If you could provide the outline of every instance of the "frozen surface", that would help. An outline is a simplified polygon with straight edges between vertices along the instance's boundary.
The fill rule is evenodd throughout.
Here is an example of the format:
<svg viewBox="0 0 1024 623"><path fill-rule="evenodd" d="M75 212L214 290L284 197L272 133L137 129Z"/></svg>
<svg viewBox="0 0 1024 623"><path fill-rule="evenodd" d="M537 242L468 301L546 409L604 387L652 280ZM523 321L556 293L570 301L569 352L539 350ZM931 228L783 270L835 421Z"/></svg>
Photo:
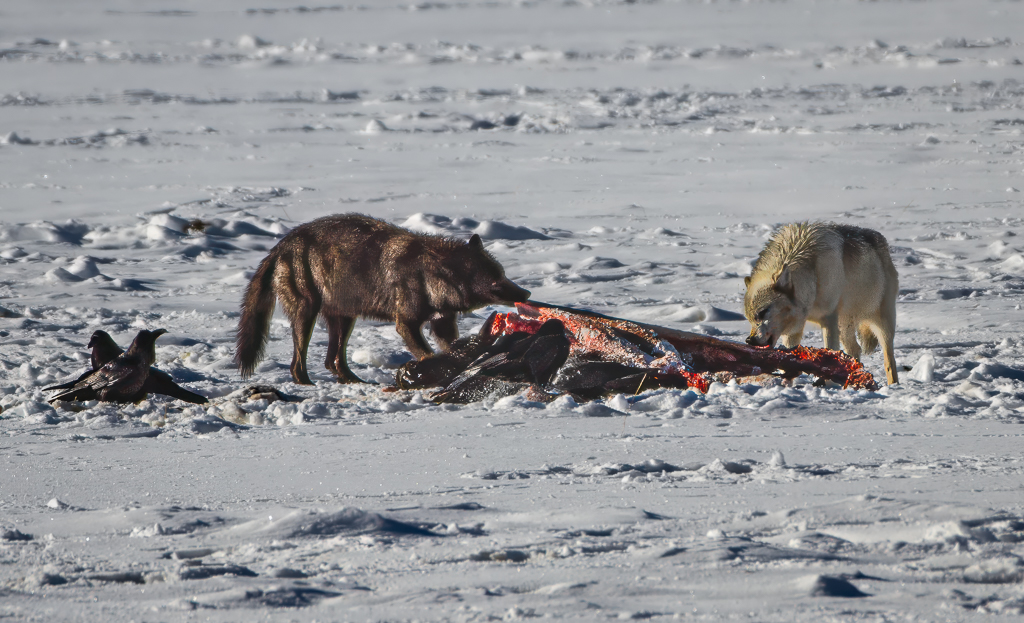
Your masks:
<svg viewBox="0 0 1024 623"><path fill-rule="evenodd" d="M985 620L1024 612L1024 504L1021 500L1024 367L1021 305L1024 300L1024 53L1019 42L1024 3L989 0L901 2L494 1L324 4L237 1L54 1L0 4L0 619L19 621L178 620L479 621L523 618L808 621ZM301 402L246 401L230 359L241 291L259 260L290 227L323 214L360 211L421 231L482 237L511 277L540 300L737 340L745 336L742 277L775 225L805 218L831 219L878 229L889 239L901 281L896 349L903 384L871 393L816 387L803 378L794 387L714 386L708 395L662 390L580 406L565 398L546 406L514 398L459 407L433 406L417 393L383 393L378 385L338 386L323 368L325 332L315 332L309 361L315 388L289 383L290 331L279 313L255 381L299 397ZM139 329L168 328L158 343L158 366L213 402L206 410L157 397L136 406L48 405L42 388L82 372L90 333L104 328L124 347ZM361 320L348 351L356 374L385 384L408 357L392 326ZM477 328L490 309L462 318L463 332ZM864 362L884 379L877 351Z"/></svg>

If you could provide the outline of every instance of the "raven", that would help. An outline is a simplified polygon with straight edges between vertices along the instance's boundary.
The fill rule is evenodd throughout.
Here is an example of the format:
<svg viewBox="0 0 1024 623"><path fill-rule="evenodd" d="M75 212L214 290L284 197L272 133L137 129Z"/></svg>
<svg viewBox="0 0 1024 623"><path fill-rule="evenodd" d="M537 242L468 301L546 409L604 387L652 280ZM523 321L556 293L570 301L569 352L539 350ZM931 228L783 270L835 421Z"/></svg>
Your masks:
<svg viewBox="0 0 1024 623"><path fill-rule="evenodd" d="M66 390L50 398L50 402L58 400L97 400L114 402L135 403L142 401L150 393L164 394L190 403L203 404L208 402L206 398L185 389L176 384L169 374L151 366L155 359L155 340L166 331L160 328L155 331L140 331L126 353L124 353L108 334L100 329L94 332L88 346L92 348L92 369L71 382L46 388L46 390Z"/></svg>
<svg viewBox="0 0 1024 623"><path fill-rule="evenodd" d="M91 369L85 372L74 380L61 384L43 388L44 391L61 390L69 389L87 378L104 365L121 355L123 351L114 341L108 333L102 330L96 330L92 335L88 345L91 350Z"/></svg>

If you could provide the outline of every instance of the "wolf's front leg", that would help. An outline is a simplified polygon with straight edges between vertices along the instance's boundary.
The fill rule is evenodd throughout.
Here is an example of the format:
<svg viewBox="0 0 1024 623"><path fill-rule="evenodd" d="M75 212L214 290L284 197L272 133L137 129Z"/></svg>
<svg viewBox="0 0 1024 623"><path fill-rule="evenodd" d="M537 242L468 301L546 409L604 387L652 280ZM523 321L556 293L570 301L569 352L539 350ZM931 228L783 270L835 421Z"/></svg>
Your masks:
<svg viewBox="0 0 1024 623"><path fill-rule="evenodd" d="M820 324L823 334L824 347L831 350L839 350L841 345L839 319L837 312L823 317Z"/></svg>
<svg viewBox="0 0 1024 623"><path fill-rule="evenodd" d="M410 353L414 355L417 359L422 359L433 354L421 331L421 322L398 319L396 322L396 329L398 333L404 341Z"/></svg>
<svg viewBox="0 0 1024 623"><path fill-rule="evenodd" d="M803 329L795 332L783 335L779 341L779 346L784 349L790 350L799 345L802 339Z"/></svg>
<svg viewBox="0 0 1024 623"><path fill-rule="evenodd" d="M440 348L444 352L449 352L453 343L457 340L459 335L456 316L454 313L445 315L430 321L431 331Z"/></svg>

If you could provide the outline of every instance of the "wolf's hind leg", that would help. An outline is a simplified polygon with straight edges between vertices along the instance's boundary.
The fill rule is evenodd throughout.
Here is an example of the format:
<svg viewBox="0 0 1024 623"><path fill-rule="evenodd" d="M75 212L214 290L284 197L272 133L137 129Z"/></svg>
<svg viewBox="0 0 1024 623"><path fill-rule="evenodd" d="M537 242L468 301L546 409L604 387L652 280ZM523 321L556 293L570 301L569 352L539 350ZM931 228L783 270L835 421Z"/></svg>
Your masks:
<svg viewBox="0 0 1024 623"><path fill-rule="evenodd" d="M884 313L877 323L871 323L870 327L877 338L881 346L886 374L887 382L890 385L899 383L898 377L897 366L894 354L894 345L895 321L895 317L889 318Z"/></svg>
<svg viewBox="0 0 1024 623"><path fill-rule="evenodd" d="M883 356L884 356L887 381L890 385L899 383L896 362L894 355L893 337L891 334L884 337L882 344Z"/></svg>
<svg viewBox="0 0 1024 623"><path fill-rule="evenodd" d="M882 302L878 310L878 320L869 324L882 348L886 371L887 383L891 385L899 383L896 362L894 354L894 338L896 327L896 302L898 294L898 278L893 267L892 274L886 284L885 291Z"/></svg>
<svg viewBox="0 0 1024 623"><path fill-rule="evenodd" d="M887 382L890 385L899 383L893 344L895 330L894 326L889 324L889 319L883 317L876 322L874 320L861 327L861 331L869 330L873 332L881 346Z"/></svg>
<svg viewBox="0 0 1024 623"><path fill-rule="evenodd" d="M455 314L450 314L441 317L430 322L431 331L441 350L447 353L451 348L453 342L457 340L459 335L457 321Z"/></svg>
<svg viewBox="0 0 1024 623"><path fill-rule="evenodd" d="M314 383L309 379L306 362L308 347L315 324L317 312L305 307L298 314L292 315L293 356L290 368L293 381L299 384L311 385Z"/></svg>
<svg viewBox="0 0 1024 623"><path fill-rule="evenodd" d="M355 375L349 368L347 364L347 345L355 323L355 318L337 315L325 316L328 332L328 348L325 363L325 367L336 375L339 382L344 383L357 383L364 382Z"/></svg>
<svg viewBox="0 0 1024 623"><path fill-rule="evenodd" d="M308 346L322 303L321 297L309 268L307 258L299 258L293 254L289 254L278 263L275 275L275 290L282 306L291 323L293 342L293 356L290 369L294 383L313 385L308 375L306 361Z"/></svg>

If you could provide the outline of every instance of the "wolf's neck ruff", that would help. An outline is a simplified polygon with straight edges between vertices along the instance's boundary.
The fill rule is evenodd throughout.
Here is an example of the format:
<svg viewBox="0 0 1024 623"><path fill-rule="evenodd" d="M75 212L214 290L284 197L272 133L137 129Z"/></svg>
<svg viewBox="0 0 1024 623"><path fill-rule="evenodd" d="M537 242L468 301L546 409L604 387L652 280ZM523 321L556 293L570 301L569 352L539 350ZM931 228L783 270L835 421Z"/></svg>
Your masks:
<svg viewBox="0 0 1024 623"><path fill-rule="evenodd" d="M824 244L823 235L829 231L826 224L802 222L782 227L773 233L768 243L759 255L754 265L753 272L765 272L776 274L786 267L793 269L802 268L813 261Z"/></svg>

